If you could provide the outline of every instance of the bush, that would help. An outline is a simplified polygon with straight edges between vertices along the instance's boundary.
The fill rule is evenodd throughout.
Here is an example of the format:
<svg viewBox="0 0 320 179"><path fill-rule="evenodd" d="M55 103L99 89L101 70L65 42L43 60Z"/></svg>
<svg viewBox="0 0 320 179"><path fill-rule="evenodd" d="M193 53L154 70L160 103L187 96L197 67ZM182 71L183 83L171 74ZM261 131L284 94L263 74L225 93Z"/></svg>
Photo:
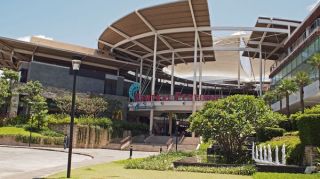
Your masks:
<svg viewBox="0 0 320 179"><path fill-rule="evenodd" d="M172 170L173 168L172 164L174 161L182 159L186 157L190 157L193 156L193 153L177 152L170 152L168 153L163 153L159 155L155 156L151 156L146 158L138 159L134 159L128 160L125 164L124 168L129 169L135 169L154 170L158 170L162 171L167 170Z"/></svg>
<svg viewBox="0 0 320 179"><path fill-rule="evenodd" d="M286 150L287 160L288 164L294 164L298 165L302 164L303 159L304 147L301 143L301 142L298 136L291 135L287 136L279 137L274 138L271 140L261 144L264 145L270 144L271 148L274 150L277 145L281 151L281 145L285 144L286 148ZM281 157L281 152L279 152L279 160Z"/></svg>
<svg viewBox="0 0 320 179"><path fill-rule="evenodd" d="M299 116L298 119L297 123L299 131L299 135L302 143L305 145L309 145L320 146L320 132L319 134L320 126L320 114L305 114Z"/></svg>
<svg viewBox="0 0 320 179"><path fill-rule="evenodd" d="M22 135L18 134L20 135L16 135L15 139L17 142L28 143L29 143L30 136ZM30 143L35 144L40 144L41 142L41 137L39 136L33 136L32 134L31 138Z"/></svg>
<svg viewBox="0 0 320 179"><path fill-rule="evenodd" d="M98 126L102 128L109 129L111 130L112 128L112 123L111 119L107 118L101 118L85 117L81 117L79 118L75 118L74 120L74 124L85 125L94 126ZM65 114L53 114L47 116L48 124L69 124L70 122L70 116Z"/></svg>
<svg viewBox="0 0 320 179"><path fill-rule="evenodd" d="M133 123L121 120L113 120L112 123L113 123L112 126L113 131L112 133L112 137L122 137L124 129L125 130L130 130L133 137L134 136L135 136L148 133L149 128L148 125L140 123Z"/></svg>
<svg viewBox="0 0 320 179"><path fill-rule="evenodd" d="M280 128L275 128L268 127L264 128L257 130L257 137L260 142L264 142L269 140L275 137L279 137L284 135L285 131L284 129Z"/></svg>
<svg viewBox="0 0 320 179"><path fill-rule="evenodd" d="M250 166L248 165L249 166L233 167L197 167L193 166L183 167L179 167L175 170L180 171L191 172L210 173L229 174L236 175L251 175L255 173L256 171L256 170L254 166Z"/></svg>
<svg viewBox="0 0 320 179"><path fill-rule="evenodd" d="M40 131L40 134L44 136L53 137L63 137L65 136L61 133L48 129L43 129L45 130Z"/></svg>
<svg viewBox="0 0 320 179"><path fill-rule="evenodd" d="M22 115L18 115L20 116L17 116L13 118L8 119L7 124L8 125L14 126L18 125L22 125L27 124L29 120L27 116Z"/></svg>

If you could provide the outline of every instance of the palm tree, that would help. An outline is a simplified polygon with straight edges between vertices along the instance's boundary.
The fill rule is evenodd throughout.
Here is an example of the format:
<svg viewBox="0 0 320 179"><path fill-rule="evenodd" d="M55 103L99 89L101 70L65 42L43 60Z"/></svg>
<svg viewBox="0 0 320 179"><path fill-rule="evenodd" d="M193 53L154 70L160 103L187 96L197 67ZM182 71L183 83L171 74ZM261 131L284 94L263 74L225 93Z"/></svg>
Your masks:
<svg viewBox="0 0 320 179"><path fill-rule="evenodd" d="M276 94L275 90L268 90L270 91L266 91L264 95L263 94L262 98L267 104L271 106L272 102L274 102L275 98L276 100L277 92Z"/></svg>
<svg viewBox="0 0 320 179"><path fill-rule="evenodd" d="M300 102L302 110L302 113L304 113L304 107L305 109L304 100L304 87L310 84L311 82L310 78L309 77L308 73L307 73L303 71L299 71L295 76L294 80L299 88L300 96Z"/></svg>
<svg viewBox="0 0 320 179"><path fill-rule="evenodd" d="M279 84L274 91L275 91L275 94L278 99L279 99L280 105L280 111L282 111L282 100L285 95L281 90L280 88L279 90Z"/></svg>
<svg viewBox="0 0 320 179"><path fill-rule="evenodd" d="M297 85L294 80L290 79L283 79L280 83L278 87L278 92L282 93L280 94L285 94L286 100L286 113L288 117L290 116L289 101L289 96L293 93L297 91L298 89Z"/></svg>
<svg viewBox="0 0 320 179"><path fill-rule="evenodd" d="M310 64L314 67L317 68L318 72L319 88L320 90L320 53L314 53L316 54L312 55L308 62Z"/></svg>

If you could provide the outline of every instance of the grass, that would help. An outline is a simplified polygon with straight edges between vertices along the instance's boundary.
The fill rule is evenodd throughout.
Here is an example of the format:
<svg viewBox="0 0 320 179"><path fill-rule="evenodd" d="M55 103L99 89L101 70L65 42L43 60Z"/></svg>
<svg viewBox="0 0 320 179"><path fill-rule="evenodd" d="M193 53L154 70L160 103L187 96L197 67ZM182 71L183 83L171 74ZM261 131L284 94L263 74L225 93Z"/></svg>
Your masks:
<svg viewBox="0 0 320 179"><path fill-rule="evenodd" d="M269 173L257 172L259 173L255 173L253 176L254 179L318 179L320 178L320 174L296 174L278 173Z"/></svg>
<svg viewBox="0 0 320 179"><path fill-rule="evenodd" d="M112 178L123 179L164 179L173 179L177 178L186 179L244 179L250 179L253 177L249 176L230 175L220 174L199 173L191 172L165 171L146 170L136 169L125 169L123 162L118 162L114 163L101 164L93 166L76 169L72 170L72 174L71 174L73 178L82 179ZM65 178L67 172L63 172L56 174L47 178Z"/></svg>
<svg viewBox="0 0 320 179"><path fill-rule="evenodd" d="M26 129L14 127L0 127L0 136L17 136L15 135L29 136L30 134L30 132L25 130ZM32 136L40 136L38 137L42 136L42 135L38 133L32 132Z"/></svg>

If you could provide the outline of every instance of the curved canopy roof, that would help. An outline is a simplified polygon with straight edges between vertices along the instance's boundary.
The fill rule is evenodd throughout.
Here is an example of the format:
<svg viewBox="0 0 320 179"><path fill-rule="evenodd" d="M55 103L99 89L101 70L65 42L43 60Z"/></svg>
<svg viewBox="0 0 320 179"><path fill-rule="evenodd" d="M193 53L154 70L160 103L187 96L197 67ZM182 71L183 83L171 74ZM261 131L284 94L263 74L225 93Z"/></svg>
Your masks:
<svg viewBox="0 0 320 179"><path fill-rule="evenodd" d="M151 65L153 56L155 35L157 33L157 61L160 67L171 65L172 52L175 51L175 64L193 62L195 36L197 33L198 39L198 48L203 49L212 47L212 36L211 31L202 31L196 33L196 29L206 28L210 27L210 20L207 0L182 0L155 6L135 11L115 22L106 29L99 38L98 48L101 50L105 50L113 52L117 55L127 56L137 62L143 57L144 62ZM213 50L203 50L203 56L205 61L211 61L215 60L214 54Z"/></svg>

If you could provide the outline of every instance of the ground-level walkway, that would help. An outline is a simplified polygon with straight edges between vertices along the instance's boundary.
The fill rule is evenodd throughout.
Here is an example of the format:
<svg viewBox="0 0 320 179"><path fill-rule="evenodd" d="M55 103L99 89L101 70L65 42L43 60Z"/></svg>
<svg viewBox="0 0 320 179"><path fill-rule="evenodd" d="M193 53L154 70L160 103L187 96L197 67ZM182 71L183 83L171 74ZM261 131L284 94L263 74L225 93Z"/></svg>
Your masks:
<svg viewBox="0 0 320 179"><path fill-rule="evenodd" d="M67 160L67 152L60 152L65 150L62 149L42 148L26 148L16 147L0 146L0 178L23 179L37 178L45 176L61 171L66 170ZM74 152L79 153L73 155L73 163L72 165L74 168L91 165L119 160L126 159L130 156L128 151L122 151L103 149L74 149ZM137 152L133 151L133 158L145 157L156 153L144 152Z"/></svg>

